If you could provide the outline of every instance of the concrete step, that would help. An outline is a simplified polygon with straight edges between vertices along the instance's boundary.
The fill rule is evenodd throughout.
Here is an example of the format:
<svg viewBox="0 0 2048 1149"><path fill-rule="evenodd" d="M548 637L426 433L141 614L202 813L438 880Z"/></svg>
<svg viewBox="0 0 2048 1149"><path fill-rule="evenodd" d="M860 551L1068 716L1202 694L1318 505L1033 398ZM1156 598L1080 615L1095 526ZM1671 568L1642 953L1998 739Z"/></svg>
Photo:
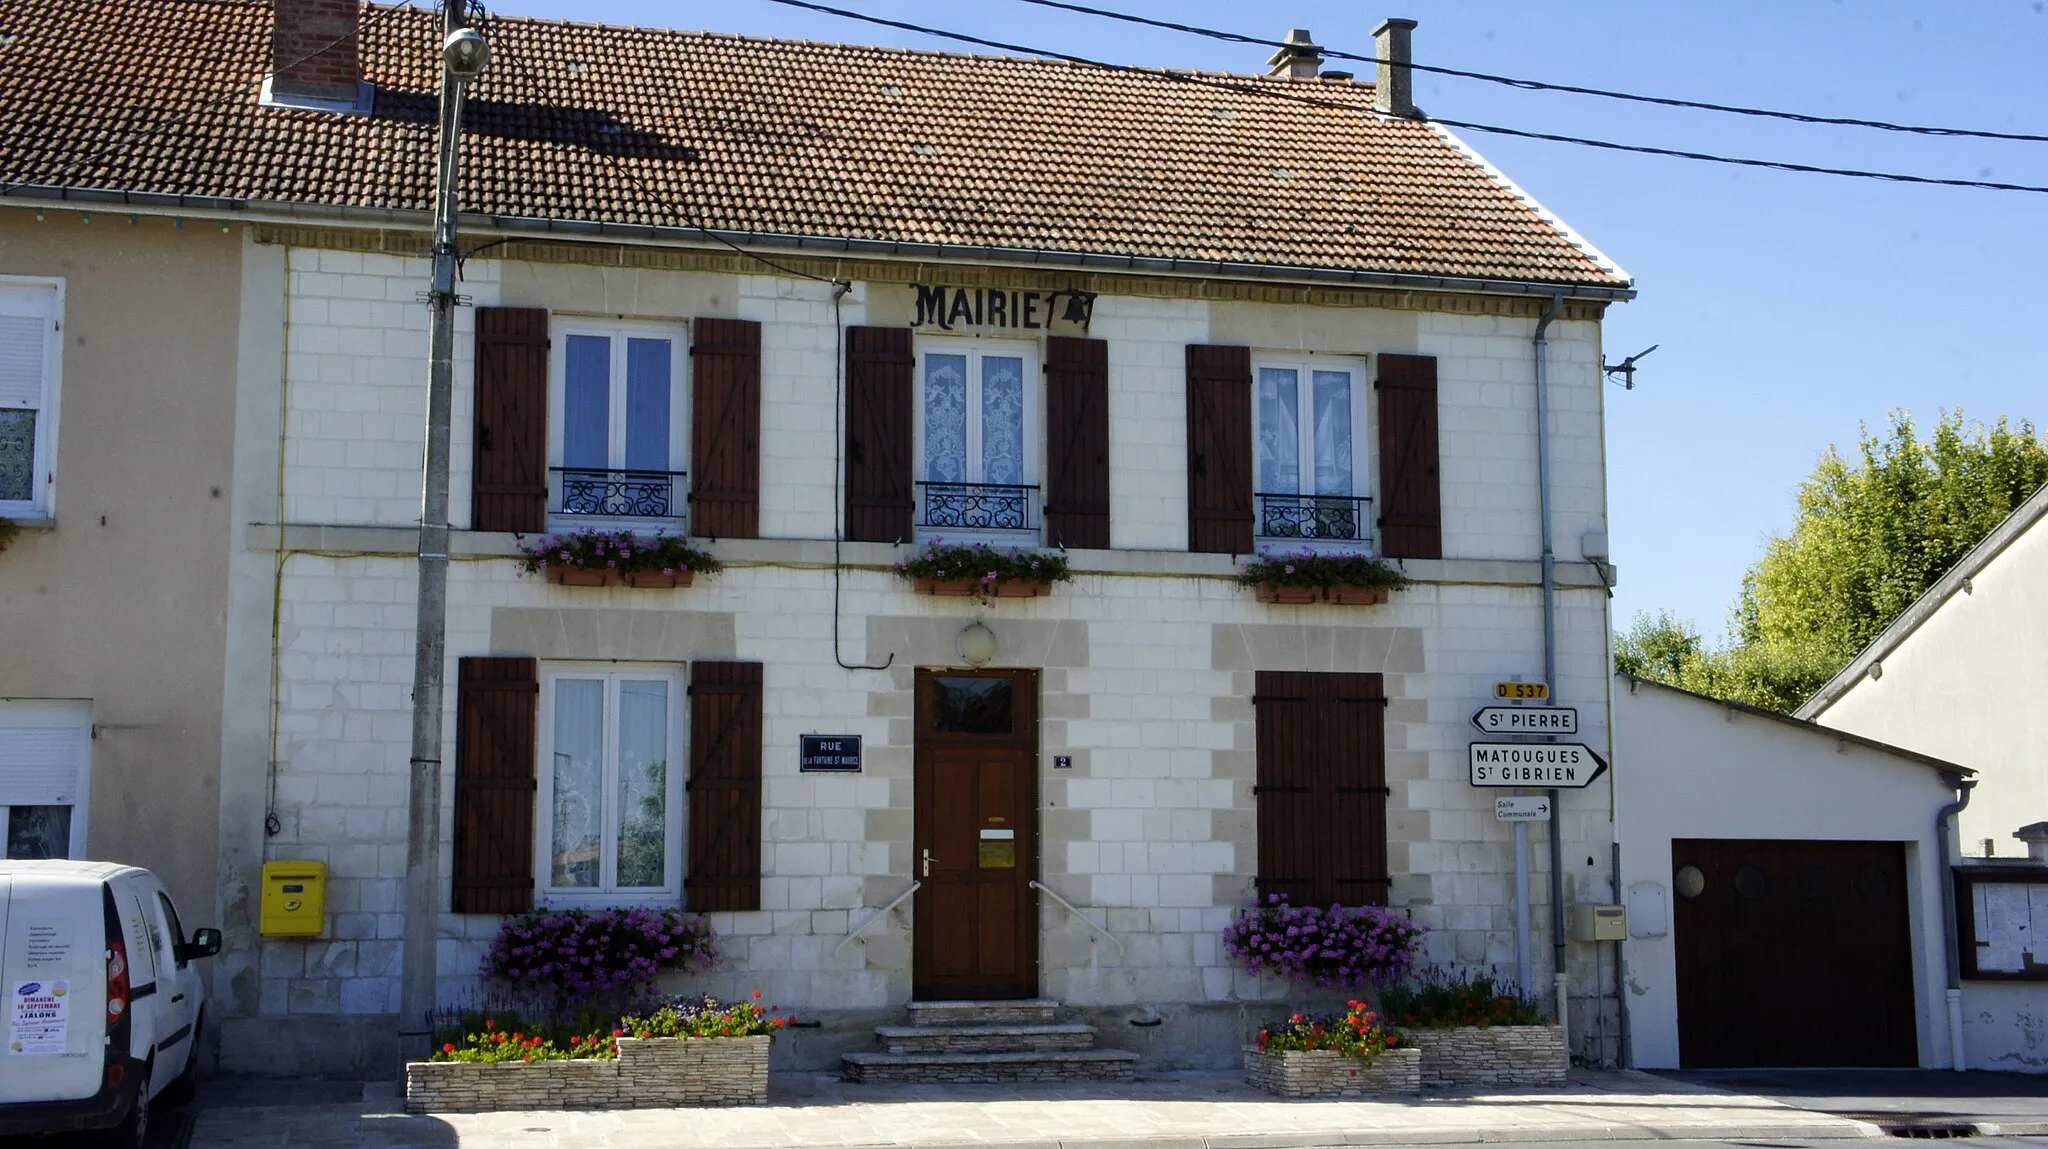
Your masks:
<svg viewBox="0 0 2048 1149"><path fill-rule="evenodd" d="M922 1025L877 1027L876 1034L882 1052L897 1054L1082 1051L1093 1048L1097 1031L1094 1027L1081 1024L1049 1025Z"/></svg>
<svg viewBox="0 0 2048 1149"><path fill-rule="evenodd" d="M1131 1081L1139 1055L1126 1050L1090 1050L1077 1051L922 1054L901 1054L877 1052L843 1054L843 1078L850 1082L985 1084L1021 1082Z"/></svg>
<svg viewBox="0 0 2048 1149"><path fill-rule="evenodd" d="M1047 1025L1055 1023L1059 1002L1049 999L977 1000L909 1002L907 1007L913 1026L953 1026L986 1025L1014 1026Z"/></svg>

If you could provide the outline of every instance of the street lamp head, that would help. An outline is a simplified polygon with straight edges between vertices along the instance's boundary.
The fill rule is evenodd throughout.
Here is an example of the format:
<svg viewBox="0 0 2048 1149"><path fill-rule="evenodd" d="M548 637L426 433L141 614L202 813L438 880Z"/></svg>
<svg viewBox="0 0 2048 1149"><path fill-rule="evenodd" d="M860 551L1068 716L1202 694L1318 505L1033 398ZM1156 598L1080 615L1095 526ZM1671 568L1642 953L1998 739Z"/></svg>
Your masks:
<svg viewBox="0 0 2048 1149"><path fill-rule="evenodd" d="M444 44L443 54L445 65L450 75L459 80L466 81L473 80L483 72L489 61L490 53L488 43L481 34L470 28L461 28L450 34Z"/></svg>

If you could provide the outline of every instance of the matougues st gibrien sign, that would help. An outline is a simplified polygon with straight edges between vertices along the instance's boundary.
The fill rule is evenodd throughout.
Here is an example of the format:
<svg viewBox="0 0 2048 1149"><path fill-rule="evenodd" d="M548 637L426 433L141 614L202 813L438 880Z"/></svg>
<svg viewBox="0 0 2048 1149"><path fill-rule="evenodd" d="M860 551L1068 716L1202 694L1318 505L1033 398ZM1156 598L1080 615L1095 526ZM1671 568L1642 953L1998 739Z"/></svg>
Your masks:
<svg viewBox="0 0 2048 1149"><path fill-rule="evenodd" d="M1582 743L1530 743L1474 742L1469 745L1469 781L1473 786L1501 787L1583 788L1605 771L1608 765Z"/></svg>

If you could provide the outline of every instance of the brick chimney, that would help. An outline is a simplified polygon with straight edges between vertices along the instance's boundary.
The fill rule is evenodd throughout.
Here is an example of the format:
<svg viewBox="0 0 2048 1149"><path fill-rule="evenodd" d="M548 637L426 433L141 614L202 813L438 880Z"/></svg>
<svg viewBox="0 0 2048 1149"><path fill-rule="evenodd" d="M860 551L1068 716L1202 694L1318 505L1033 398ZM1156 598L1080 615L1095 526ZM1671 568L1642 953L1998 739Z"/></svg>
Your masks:
<svg viewBox="0 0 2048 1149"><path fill-rule="evenodd" d="M271 102L283 104L344 104L352 107L357 103L363 74L359 36L360 0L274 0L275 24L272 40L272 79L268 88Z"/></svg>
<svg viewBox="0 0 2048 1149"><path fill-rule="evenodd" d="M1293 78L1312 79L1318 76L1323 59L1320 46L1315 44L1309 31L1305 29L1292 29L1283 45L1269 60L1269 76L1277 76L1283 73Z"/></svg>
<svg viewBox="0 0 2048 1149"><path fill-rule="evenodd" d="M1412 96L1412 80L1410 32L1418 25L1413 19L1389 18L1375 30L1375 54L1379 61L1375 94L1375 109L1382 114L1411 117L1417 113Z"/></svg>

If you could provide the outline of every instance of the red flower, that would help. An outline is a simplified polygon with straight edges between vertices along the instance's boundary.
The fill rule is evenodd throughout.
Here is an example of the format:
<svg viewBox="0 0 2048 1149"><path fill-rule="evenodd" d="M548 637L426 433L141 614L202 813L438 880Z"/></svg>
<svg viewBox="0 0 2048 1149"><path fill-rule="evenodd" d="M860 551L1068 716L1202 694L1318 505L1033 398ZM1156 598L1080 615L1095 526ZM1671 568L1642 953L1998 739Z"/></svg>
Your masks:
<svg viewBox="0 0 2048 1149"><path fill-rule="evenodd" d="M484 1026L487 1031L495 1028L495 1023L493 1019L486 1018L484 1022Z"/></svg>
<svg viewBox="0 0 2048 1149"><path fill-rule="evenodd" d="M753 991L752 998L759 1000L762 996L762 992L758 990Z"/></svg>
<svg viewBox="0 0 2048 1149"><path fill-rule="evenodd" d="M615 1038L622 1037L626 1035L624 1030L620 1028L614 1028L611 1032L611 1036Z"/></svg>
<svg viewBox="0 0 2048 1149"><path fill-rule="evenodd" d="M456 1050L456 1046L452 1043L444 1043L443 1052L448 1053L454 1053Z"/></svg>
<svg viewBox="0 0 2048 1149"><path fill-rule="evenodd" d="M771 1020L771 1025L776 1028L780 1028L784 1027L786 1023L786 1019L778 1017Z"/></svg>
<svg viewBox="0 0 2048 1149"><path fill-rule="evenodd" d="M572 1046L581 1044L583 1039L579 1036L573 1035L569 1038L569 1042Z"/></svg>

